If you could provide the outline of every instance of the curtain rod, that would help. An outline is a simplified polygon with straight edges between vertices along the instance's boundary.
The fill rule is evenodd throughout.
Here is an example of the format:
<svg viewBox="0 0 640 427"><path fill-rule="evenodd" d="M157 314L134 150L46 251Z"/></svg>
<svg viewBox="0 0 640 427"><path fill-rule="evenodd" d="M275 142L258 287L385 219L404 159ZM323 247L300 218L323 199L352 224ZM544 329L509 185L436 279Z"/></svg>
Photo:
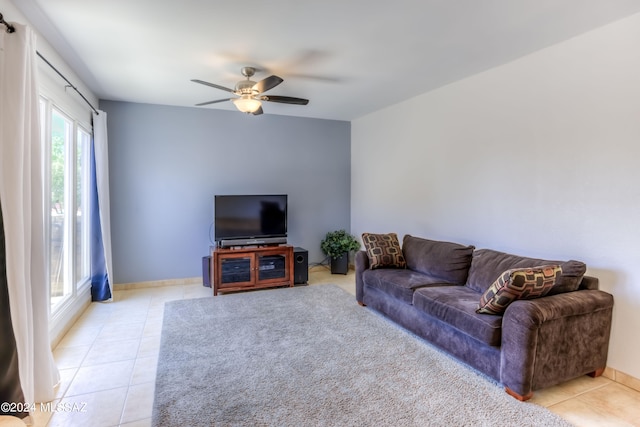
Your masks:
<svg viewBox="0 0 640 427"><path fill-rule="evenodd" d="M40 52L36 51L37 55L48 65L62 78L67 82L69 87L76 91L81 97L96 114L99 115L98 111L90 102L79 90L76 86L75 86L57 69L43 56Z"/></svg>
<svg viewBox="0 0 640 427"><path fill-rule="evenodd" d="M6 27L6 31L7 33L11 33L15 32L15 28L10 24L5 21L4 20L2 13L0 13L0 24L4 24Z"/></svg>
<svg viewBox="0 0 640 427"><path fill-rule="evenodd" d="M75 86L55 67L43 56L40 52L36 51L37 55L62 78L68 83L68 87L70 87L78 93L81 97L89 106L95 113L99 115L98 111L90 102L79 90L76 86ZM6 33L15 33L15 28L10 24L4 20L2 13L0 13L0 24L4 24L6 27Z"/></svg>

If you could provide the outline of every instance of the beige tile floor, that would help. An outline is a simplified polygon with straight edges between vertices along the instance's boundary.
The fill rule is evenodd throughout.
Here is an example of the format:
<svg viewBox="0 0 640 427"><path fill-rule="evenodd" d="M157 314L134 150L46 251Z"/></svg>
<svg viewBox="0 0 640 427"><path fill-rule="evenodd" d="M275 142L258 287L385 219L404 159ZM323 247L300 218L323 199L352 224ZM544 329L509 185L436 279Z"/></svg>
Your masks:
<svg viewBox="0 0 640 427"><path fill-rule="evenodd" d="M211 290L200 285L179 285L116 291L114 303L92 303L55 349L54 356L63 378L54 403L64 403L69 412L40 412L35 415L35 427L81 426L102 427L147 427L151 425L151 418L155 377L164 305L166 301L213 296ZM603 377L594 379L586 376L555 387L538 391L530 402L547 407L577 426L640 426L640 393ZM334 283L351 293L355 292L354 275L332 275L321 266L309 274L309 284Z"/></svg>

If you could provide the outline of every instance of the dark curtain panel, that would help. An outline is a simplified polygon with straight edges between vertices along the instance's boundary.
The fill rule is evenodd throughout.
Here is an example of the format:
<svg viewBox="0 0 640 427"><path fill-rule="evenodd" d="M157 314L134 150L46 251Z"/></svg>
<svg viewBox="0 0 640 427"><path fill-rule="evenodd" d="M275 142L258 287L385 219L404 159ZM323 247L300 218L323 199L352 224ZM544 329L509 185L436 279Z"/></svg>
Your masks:
<svg viewBox="0 0 640 427"><path fill-rule="evenodd" d="M10 313L6 268L6 257L5 238L2 211L0 202L0 403L24 403L24 397L19 378L18 363L18 359L15 340ZM0 405L0 415L13 415L22 418L27 416L29 412L19 411L15 409L24 409L16 405L11 405Z"/></svg>
<svg viewBox="0 0 640 427"><path fill-rule="evenodd" d="M94 140L92 140L90 146L90 227L91 243L90 247L91 271L91 289L92 301L105 301L112 297L109 284L109 279L106 266L99 210L98 194L96 173L95 150Z"/></svg>

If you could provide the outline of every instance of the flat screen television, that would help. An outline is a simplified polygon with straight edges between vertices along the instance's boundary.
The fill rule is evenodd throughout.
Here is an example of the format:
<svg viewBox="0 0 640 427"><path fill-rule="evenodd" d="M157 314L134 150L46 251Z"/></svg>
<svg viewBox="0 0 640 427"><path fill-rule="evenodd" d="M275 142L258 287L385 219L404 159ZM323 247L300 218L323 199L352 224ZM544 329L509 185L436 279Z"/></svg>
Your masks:
<svg viewBox="0 0 640 427"><path fill-rule="evenodd" d="M287 242L287 194L277 195L215 195L214 200L214 237L218 247L282 244Z"/></svg>

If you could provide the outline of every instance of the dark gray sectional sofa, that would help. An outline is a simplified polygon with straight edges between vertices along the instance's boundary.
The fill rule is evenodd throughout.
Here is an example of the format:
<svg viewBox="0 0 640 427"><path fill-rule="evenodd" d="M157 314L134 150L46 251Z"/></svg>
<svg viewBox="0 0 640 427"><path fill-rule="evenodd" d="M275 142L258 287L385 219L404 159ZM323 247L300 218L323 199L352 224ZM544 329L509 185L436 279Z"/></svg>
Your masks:
<svg viewBox="0 0 640 427"><path fill-rule="evenodd" d="M553 261L522 257L487 249L480 249L455 243L430 240L406 235L403 240L402 251L407 268L369 268L369 258L366 251L358 251L355 256L356 278L356 298L359 303L376 310L467 364L503 384L508 393L520 400L528 400L535 390L551 386L582 375L600 376L606 366L613 307L613 296L598 289L598 278L584 276L587 267L579 261ZM509 304L502 315L477 313L480 296L508 269L559 264L563 272L546 296L532 299L519 299Z"/></svg>

